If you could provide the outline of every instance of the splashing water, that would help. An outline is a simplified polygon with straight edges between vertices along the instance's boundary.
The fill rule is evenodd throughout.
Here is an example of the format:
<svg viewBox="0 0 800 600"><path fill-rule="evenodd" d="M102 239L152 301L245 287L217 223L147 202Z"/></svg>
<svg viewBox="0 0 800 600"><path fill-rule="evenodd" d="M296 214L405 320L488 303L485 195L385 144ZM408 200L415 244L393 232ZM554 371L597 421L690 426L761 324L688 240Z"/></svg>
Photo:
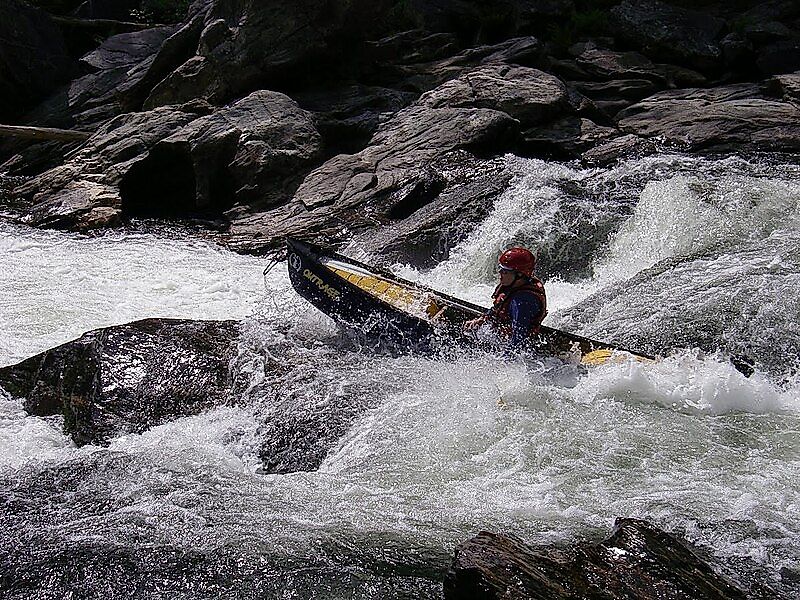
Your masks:
<svg viewBox="0 0 800 600"><path fill-rule="evenodd" d="M339 338L335 325L293 294L283 273L272 273L262 298L261 262L178 236L116 233L94 239L6 227L1 234L4 279L0 288L1 364L7 364L95 327L149 316L244 318L239 367L247 401L114 440L109 448L74 448L57 421L28 416L17 398L0 397L0 493L5 509L0 519L0 564L16 576L11 598L127 594L136 597L440 597L441 580L454 546L483 528L513 533L535 544L605 536L616 516L642 517L691 539L728 566L790 598L798 591L790 576L800 569L800 389L796 376L768 355L749 379L734 369L722 353L682 350L656 363L616 362L588 371L548 361L502 362L485 353L433 357L368 355ZM638 342L658 344L692 339L664 336L663 331L700 331L710 351L745 336L757 347L796 353L800 264L796 265L797 168L735 159L699 159L669 155L628 161L606 171L509 158L517 177L492 214L451 253L451 259L428 273L404 273L471 300L486 303L497 253L512 241L536 244L547 280L554 322L598 336L640 331ZM329 445L317 470L284 475L261 473L261 450L282 423L308 417ZM40 288L52 295L48 303L33 295ZM52 265L69 270L54 278ZM730 301L757 296L754 304Z"/></svg>

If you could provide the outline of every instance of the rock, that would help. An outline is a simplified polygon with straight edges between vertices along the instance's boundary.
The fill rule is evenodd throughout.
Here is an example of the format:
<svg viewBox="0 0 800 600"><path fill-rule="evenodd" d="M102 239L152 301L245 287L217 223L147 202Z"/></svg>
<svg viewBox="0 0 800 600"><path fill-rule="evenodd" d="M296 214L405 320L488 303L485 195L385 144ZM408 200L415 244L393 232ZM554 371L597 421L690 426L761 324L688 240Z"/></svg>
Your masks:
<svg viewBox="0 0 800 600"><path fill-rule="evenodd" d="M435 94L404 109L380 127L367 148L354 155L339 155L331 159L306 177L290 205L268 213L243 217L232 222L228 243L239 251L258 252L275 246L284 235L321 235L333 243L342 240L350 230L370 228L385 220L402 220L432 201L443 189L441 182L431 181L427 176L426 166L449 152L460 149L490 153L513 146L517 140L519 124L516 120L500 110L462 106L469 101L459 102L449 90L442 98L442 102L458 102L459 108L428 106L428 102L440 104ZM400 190L415 190L406 194Z"/></svg>
<svg viewBox="0 0 800 600"><path fill-rule="evenodd" d="M311 116L286 95L277 92L257 91L243 99L192 122L159 143L153 150L182 157L191 162L195 187L186 194L195 196L192 211L217 215L233 206L245 206L257 210L287 202L300 184L304 175L320 157L322 141ZM123 210L130 214L158 214L160 199L153 196L152 176L170 169L169 162L165 159L150 165L136 165L121 182L122 189L138 190L136 197L123 194Z"/></svg>
<svg viewBox="0 0 800 600"><path fill-rule="evenodd" d="M725 21L710 15L677 7L655 0L624 0L621 4L611 9L611 24L617 36L626 42L641 47L646 55L659 60L682 63L701 70L712 70L718 66L721 54L717 41L725 26Z"/></svg>
<svg viewBox="0 0 800 600"><path fill-rule="evenodd" d="M794 72L800 70L800 37L791 40L776 42L763 47L757 50L756 64L761 73L769 75L782 74Z"/></svg>
<svg viewBox="0 0 800 600"><path fill-rule="evenodd" d="M628 156L649 154L656 151L655 143L631 134L627 134L615 138L600 144L584 152L581 157L587 163L599 165L605 165L611 163Z"/></svg>
<svg viewBox="0 0 800 600"><path fill-rule="evenodd" d="M490 213L498 196L508 187L512 175L505 167L505 159L477 160L466 151L456 151L443 157L432 165L426 180L430 186L443 181L443 191L432 201L399 222L393 222L364 232L354 237L353 244L385 264L399 262L423 269L430 268L449 258L450 249L466 237L473 228ZM399 190L398 194L406 196L400 202L408 202L408 196L418 193L425 193L422 183Z"/></svg>
<svg viewBox="0 0 800 600"><path fill-rule="evenodd" d="M435 108L488 108L502 111L519 121L521 126L539 123L569 110L568 96L565 84L555 77L536 69L503 65L488 65L467 72L458 78L445 83L433 90L422 95L418 102L419 105Z"/></svg>
<svg viewBox="0 0 800 600"><path fill-rule="evenodd" d="M357 152L363 149L377 129L379 125L389 120L392 115L416 100L416 94L386 88L362 86L357 84L340 88L295 94L294 98L302 108L313 113L316 126L323 138L326 151L332 154Z"/></svg>
<svg viewBox="0 0 800 600"><path fill-rule="evenodd" d="M494 45L484 45L470 48L447 58L426 62L414 62L380 63L375 67L382 73L388 73L394 85L399 85L404 89L414 90L420 94L433 89L445 82L460 76L467 71L482 65L503 64L525 66L533 66L541 61L541 45L535 37L521 37L507 40Z"/></svg>
<svg viewBox="0 0 800 600"><path fill-rule="evenodd" d="M638 79L644 77L665 83L660 74L656 73L654 63L648 58L637 52L618 52L610 50L597 48L588 48L576 57L576 64L591 76L603 79Z"/></svg>
<svg viewBox="0 0 800 600"><path fill-rule="evenodd" d="M617 519L611 537L598 544L580 544L573 548L533 547L516 538L483 531L457 548L444 584L445 598L520 598L549 600L581 598L641 600L656 598L667 600L690 598L698 600L730 600L747 598L746 593L719 575L689 547L671 535L643 521L635 519Z"/></svg>
<svg viewBox="0 0 800 600"><path fill-rule="evenodd" d="M119 186L122 179L136 162L144 159L157 143L196 118L196 114L172 108L165 108L154 111L124 115L115 118L99 129L66 163L39 175L17 189L17 194L32 201L31 211L22 219L26 224L42 227L76 230L84 229L90 214L97 207L116 214L109 222L118 220L122 214L122 202ZM179 179L183 165L173 164L171 175ZM168 191L155 189L158 194ZM154 186L162 182L153 181Z"/></svg>
<svg viewBox="0 0 800 600"><path fill-rule="evenodd" d="M238 325L235 321L192 321L161 319L150 319L93 331L78 339L11 366L0 369L0 384L13 395L24 398L24 406L29 413L41 416L64 414L66 431L78 445L107 443L111 438L127 433L139 433L157 425L229 402L232 379L228 369L237 349Z"/></svg>
<svg viewBox="0 0 800 600"><path fill-rule="evenodd" d="M666 91L650 97L622 111L617 117L620 130L644 137L656 138L691 149L713 149L790 151L800 149L800 108L793 104L764 97L758 85L740 84L710 89L690 89Z"/></svg>
<svg viewBox="0 0 800 600"><path fill-rule="evenodd" d="M186 57L189 62L176 68L154 87L145 104L146 108L170 104L179 104L195 98L203 98L214 104L222 104L257 89L281 89L284 82L313 81L328 77L354 64L362 43L373 34L394 26L389 0L370 1L362 0L335 4L306 1L283 0L267 3L241 3L234 0L215 0L203 15L203 23L193 56ZM384 19L376 19L374 15L383 15Z"/></svg>
<svg viewBox="0 0 800 600"><path fill-rule="evenodd" d="M19 0L5 0L0 6L0 122L12 122L73 76L77 66L69 56L60 31L46 12Z"/></svg>
<svg viewBox="0 0 800 600"><path fill-rule="evenodd" d="M126 99L123 91L143 78L146 73L145 65L149 65L164 43L174 32L173 27L160 27L141 31L116 35L105 40L99 47L82 58L81 64L93 72L72 81L70 85L49 98L28 115L29 120L40 123L70 127L94 128L98 123L125 112Z"/></svg>
<svg viewBox="0 0 800 600"><path fill-rule="evenodd" d="M200 103L177 107L164 107L145 112L120 115L103 127L65 164L45 172L19 188L19 195L30 199L33 205L23 221L30 225L75 230L114 225L124 216L174 218L196 217L218 219L235 204L262 208L288 201L321 152L321 140L310 115L285 95L275 92L260 91L207 115L214 108Z"/></svg>
<svg viewBox="0 0 800 600"><path fill-rule="evenodd" d="M616 128L601 126L588 119L572 116L568 116L549 124L524 130L522 135L528 147L536 149L539 154L550 154L560 157L577 157L584 151L597 144L619 135Z"/></svg>
<svg viewBox="0 0 800 600"><path fill-rule="evenodd" d="M800 105L800 70L790 74L779 75L774 77L768 81L768 87L774 95L787 101L791 101Z"/></svg>
<svg viewBox="0 0 800 600"><path fill-rule="evenodd" d="M657 85L650 80L646 79L617 79L605 82L569 82L578 90L590 98L595 99L618 99L637 100L651 95L664 88Z"/></svg>

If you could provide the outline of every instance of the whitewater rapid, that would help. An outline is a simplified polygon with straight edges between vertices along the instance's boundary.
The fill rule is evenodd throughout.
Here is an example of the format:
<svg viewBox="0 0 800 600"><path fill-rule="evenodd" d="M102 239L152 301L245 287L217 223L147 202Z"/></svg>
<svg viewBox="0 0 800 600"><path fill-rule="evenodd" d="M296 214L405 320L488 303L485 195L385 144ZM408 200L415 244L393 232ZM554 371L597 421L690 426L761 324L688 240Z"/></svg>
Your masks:
<svg viewBox="0 0 800 600"><path fill-rule="evenodd" d="M153 316L244 320L241 366L252 381L248 401L114 440L109 448L76 447L61 433L59 420L26 416L19 400L0 395L0 481L6 508L2 518L2 564L18 573L49 572L41 598L99 588L146 598L168 589L172 597L437 597L453 547L483 529L512 533L534 543L568 542L606 536L616 516L642 517L695 542L737 577L760 581L788 598L798 591L788 574L800 572L800 386L795 375L800 264L794 251L800 203L800 169L776 160L703 159L663 154L598 170L508 157L513 183L487 218L451 252L451 259L426 273L398 264L396 272L485 305L494 283L494 257L510 242L537 246L550 300L549 323L606 339L658 346L668 356L653 364L622 360L584 373L557 363L500 363L490 354L430 357L370 355L339 344L335 325L295 296L281 267L262 280L263 260L236 255L176 231L116 232L93 238L0 225L0 365L12 363L93 328ZM317 472L264 476L258 455L267 422L288 397L300 414L356 395L368 406L329 452ZM752 377L744 377L727 359L735 337L770 330L753 342L759 351L776 339L785 356L761 356ZM281 377L265 376L265 352L279 344L290 347L293 362ZM751 305L731 303L729 298L756 294L760 312L744 321L727 318L722 308L740 313ZM698 343L674 350L676 339Z"/></svg>

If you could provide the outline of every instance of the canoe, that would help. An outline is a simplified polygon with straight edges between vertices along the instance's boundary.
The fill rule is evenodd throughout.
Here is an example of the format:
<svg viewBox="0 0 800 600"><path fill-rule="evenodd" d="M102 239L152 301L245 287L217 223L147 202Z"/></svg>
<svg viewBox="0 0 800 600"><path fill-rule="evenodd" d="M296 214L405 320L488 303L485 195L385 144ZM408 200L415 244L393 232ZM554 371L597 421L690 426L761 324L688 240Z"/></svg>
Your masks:
<svg viewBox="0 0 800 600"><path fill-rule="evenodd" d="M287 237L287 267L291 283L296 291L318 309L339 323L362 333L368 338L401 350L430 351L441 340L459 343L475 343L462 333L464 322L485 314L487 309L435 290L403 279L389 272L346 257L325 247ZM653 360L651 356L542 325L536 348L541 353L588 365L602 364L623 353L642 360Z"/></svg>

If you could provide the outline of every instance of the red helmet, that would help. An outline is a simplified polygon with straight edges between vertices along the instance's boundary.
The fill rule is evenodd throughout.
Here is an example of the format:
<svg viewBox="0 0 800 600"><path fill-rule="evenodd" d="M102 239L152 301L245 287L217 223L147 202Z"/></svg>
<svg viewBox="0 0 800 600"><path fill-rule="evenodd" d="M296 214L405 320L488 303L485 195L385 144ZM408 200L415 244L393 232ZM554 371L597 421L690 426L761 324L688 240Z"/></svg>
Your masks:
<svg viewBox="0 0 800 600"><path fill-rule="evenodd" d="M519 272L528 277L532 277L535 266L535 256L527 249L519 247L514 247L503 252L498 259L500 269L513 270Z"/></svg>

